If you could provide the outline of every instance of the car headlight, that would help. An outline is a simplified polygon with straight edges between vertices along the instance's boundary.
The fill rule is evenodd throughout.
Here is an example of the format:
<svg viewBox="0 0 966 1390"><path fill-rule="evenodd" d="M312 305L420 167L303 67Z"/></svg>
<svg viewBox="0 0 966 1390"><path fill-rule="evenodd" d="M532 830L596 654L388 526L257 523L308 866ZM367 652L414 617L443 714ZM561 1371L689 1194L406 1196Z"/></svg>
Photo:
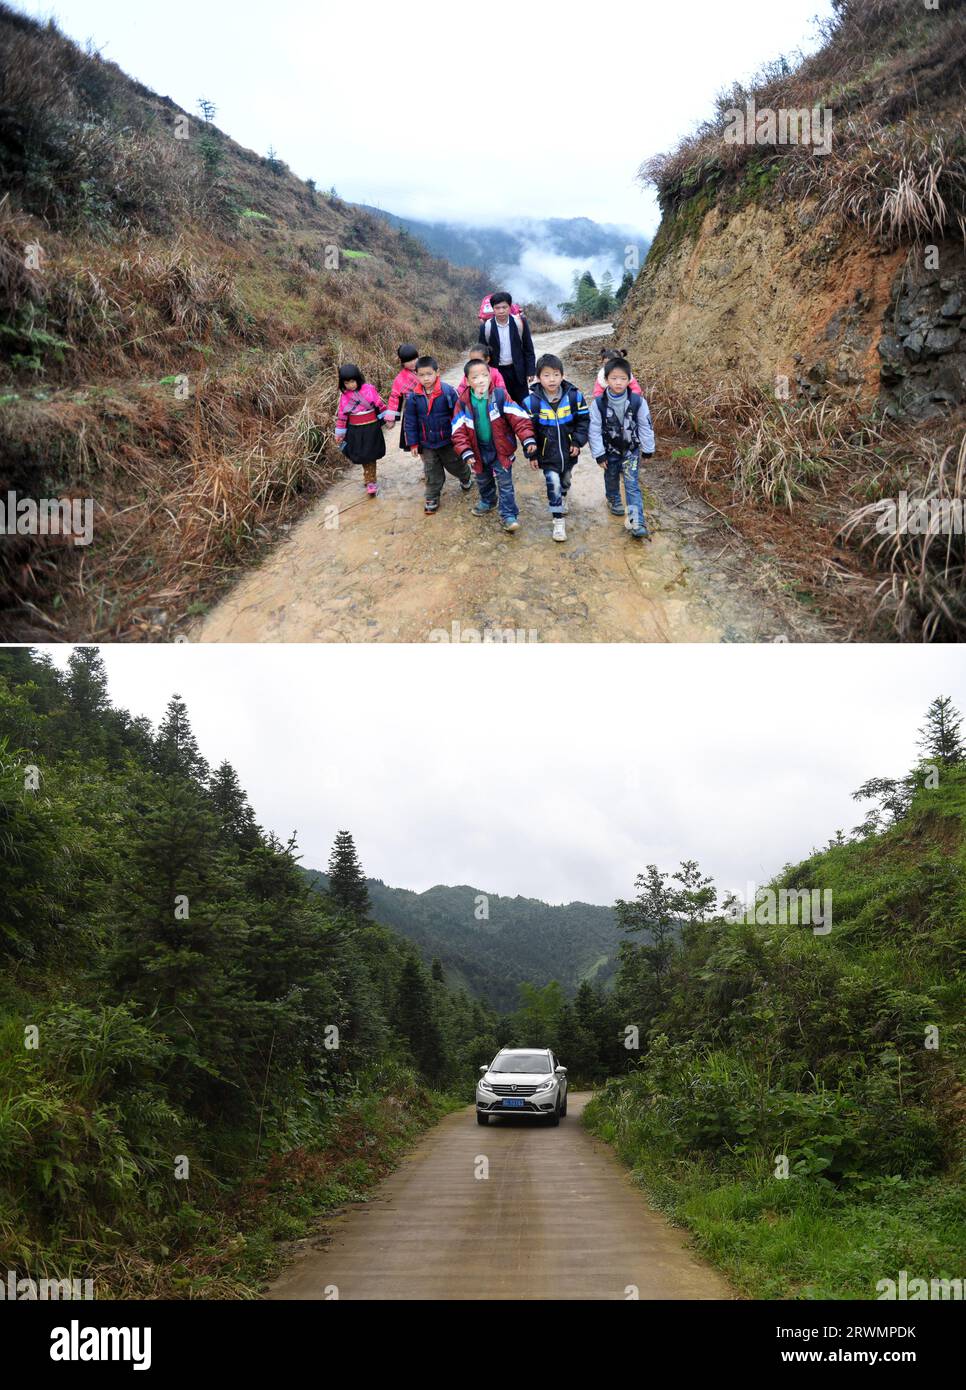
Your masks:
<svg viewBox="0 0 966 1390"><path fill-rule="evenodd" d="M478 1083L479 1088L485 1091L493 1092L493 1085L482 1078Z"/></svg>
<svg viewBox="0 0 966 1390"><path fill-rule="evenodd" d="M546 1091L556 1085L556 1079L553 1075L544 1079L539 1083L537 1088L538 1092Z"/></svg>

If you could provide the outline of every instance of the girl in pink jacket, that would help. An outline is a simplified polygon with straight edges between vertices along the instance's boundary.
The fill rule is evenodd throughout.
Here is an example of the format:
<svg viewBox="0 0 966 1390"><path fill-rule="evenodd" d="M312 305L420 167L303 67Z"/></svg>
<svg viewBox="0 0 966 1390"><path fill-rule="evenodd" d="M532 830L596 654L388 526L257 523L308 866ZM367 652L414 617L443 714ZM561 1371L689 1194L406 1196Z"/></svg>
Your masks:
<svg viewBox="0 0 966 1390"><path fill-rule="evenodd" d="M371 497L377 496L376 463L387 452L382 425L386 407L375 387L366 383L360 368L350 363L339 367L340 397L337 414L335 436L340 449L351 462L361 465L367 493Z"/></svg>
<svg viewBox="0 0 966 1390"><path fill-rule="evenodd" d="M476 343L467 350L467 360L478 360L486 362L490 368L491 388L496 389L506 390L506 382L499 370L492 365L493 350L488 344Z"/></svg>
<svg viewBox="0 0 966 1390"><path fill-rule="evenodd" d="M400 421L399 448L408 451L410 446L406 438L405 419L406 398L420 384L415 373L415 364L420 354L418 348L412 344L402 344L396 351L401 364L401 369L392 384L384 419L387 427L391 427L399 417Z"/></svg>
<svg viewBox="0 0 966 1390"><path fill-rule="evenodd" d="M605 347L600 350L600 357L601 365L594 388L594 397L602 396L606 388L605 370L608 362L619 357L627 359L627 352L623 349L615 349L611 347ZM629 389L638 394L643 395L642 389L633 375L629 384Z"/></svg>

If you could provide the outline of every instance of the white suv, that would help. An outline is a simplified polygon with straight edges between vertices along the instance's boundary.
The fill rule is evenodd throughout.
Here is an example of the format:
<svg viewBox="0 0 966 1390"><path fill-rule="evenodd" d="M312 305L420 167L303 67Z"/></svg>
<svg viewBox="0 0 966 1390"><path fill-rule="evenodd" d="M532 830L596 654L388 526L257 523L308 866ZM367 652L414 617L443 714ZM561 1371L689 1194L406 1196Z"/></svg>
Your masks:
<svg viewBox="0 0 966 1390"><path fill-rule="evenodd" d="M489 1066L480 1066L481 1077L476 1090L476 1106L477 1122L485 1126L493 1114L543 1114L554 1127L567 1112L567 1069L561 1066L549 1048L534 1049L501 1049Z"/></svg>

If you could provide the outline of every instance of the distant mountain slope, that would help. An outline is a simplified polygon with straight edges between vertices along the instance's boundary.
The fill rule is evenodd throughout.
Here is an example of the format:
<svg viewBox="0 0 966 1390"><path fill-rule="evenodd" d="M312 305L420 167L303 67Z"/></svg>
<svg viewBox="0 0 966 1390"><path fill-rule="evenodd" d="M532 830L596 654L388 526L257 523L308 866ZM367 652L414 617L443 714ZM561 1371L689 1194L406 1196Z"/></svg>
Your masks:
<svg viewBox="0 0 966 1390"><path fill-rule="evenodd" d="M608 269L618 285L623 277L628 246L636 247L642 265L651 243L642 231L611 224L601 224L585 217L538 219L520 216L508 224L490 226L410 219L368 205L366 210L418 238L430 250L457 265L485 270L495 278L506 281L505 287L521 300L545 303L553 312L570 291L573 272L590 269L598 280Z"/></svg>
<svg viewBox="0 0 966 1390"><path fill-rule="evenodd" d="M414 941L426 961L439 957L451 986L461 985L505 1012L518 1004L517 984L525 980L540 986L556 978L569 995L583 979L609 980L615 971L620 935L612 908L580 902L557 907L531 898L498 896L470 886L436 886L422 893L390 887L379 880L368 880L373 919ZM319 871L305 870L312 881L324 890L328 877ZM479 920L477 914L484 906L489 915Z"/></svg>

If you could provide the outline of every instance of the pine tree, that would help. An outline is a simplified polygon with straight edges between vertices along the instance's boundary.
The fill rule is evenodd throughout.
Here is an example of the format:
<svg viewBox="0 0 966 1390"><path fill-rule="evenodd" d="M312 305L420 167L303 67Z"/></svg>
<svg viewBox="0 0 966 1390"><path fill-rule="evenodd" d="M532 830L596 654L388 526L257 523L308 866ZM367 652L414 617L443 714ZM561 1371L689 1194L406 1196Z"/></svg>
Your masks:
<svg viewBox="0 0 966 1390"><path fill-rule="evenodd" d="M226 760L216 770L211 779L209 790L213 807L225 838L243 849L250 850L259 844L260 836L251 806L232 765Z"/></svg>
<svg viewBox="0 0 966 1390"><path fill-rule="evenodd" d="M108 708L107 677L103 659L96 647L75 647L68 660L65 689L74 716L84 730L93 728Z"/></svg>
<svg viewBox="0 0 966 1390"><path fill-rule="evenodd" d="M612 312L616 302L614 291L613 276L609 269L602 277L597 309L601 317L606 317Z"/></svg>
<svg viewBox="0 0 966 1390"><path fill-rule="evenodd" d="M440 983L444 982L444 973L442 964L438 957L434 957L431 964L431 978L435 981Z"/></svg>
<svg viewBox="0 0 966 1390"><path fill-rule="evenodd" d="M116 999L136 1002L173 1047L172 1081L184 1105L198 1114L214 1103L221 1107L247 1105L246 1091L238 1087L248 1051L258 1045L258 1008L247 999L239 948L244 933L235 914L225 909L242 895L229 859L218 851L216 821L199 788L189 779L175 776L153 780L129 826L122 865L106 915L112 945L102 968Z"/></svg>
<svg viewBox="0 0 966 1390"><path fill-rule="evenodd" d="M396 997L395 1018L398 1028L408 1043L417 1068L428 1078L434 1079L440 1075L445 1062L439 1028L434 1013L433 1000L429 984L422 968L417 960L409 958L403 968Z"/></svg>
<svg viewBox="0 0 966 1390"><path fill-rule="evenodd" d="M952 766L963 762L966 757L966 748L959 732L962 718L949 697L937 697L930 705L926 713L926 722L919 732L919 746L926 761L940 763L945 766Z"/></svg>
<svg viewBox="0 0 966 1390"><path fill-rule="evenodd" d="M161 777L179 776L193 779L202 784L206 783L209 775L208 765L202 756L191 728L186 706L180 696L176 694L170 700L156 738L153 753L154 768Z"/></svg>
<svg viewBox="0 0 966 1390"><path fill-rule="evenodd" d="M623 305L626 300L628 295L634 284L635 278L631 270L625 270L621 283L616 292L615 297L617 303Z"/></svg>
<svg viewBox="0 0 966 1390"><path fill-rule="evenodd" d="M566 1066L572 1079L585 1081L593 1078L598 1066L598 1051L596 1041L592 1033L579 1019L574 1005L566 1004L561 1009L557 1024L555 1039L555 1049L562 1065Z"/></svg>
<svg viewBox="0 0 966 1390"><path fill-rule="evenodd" d="M351 832L340 830L335 839L328 866L329 884L329 896L337 907L359 919L364 919L368 916L371 906L364 873L359 861Z"/></svg>

